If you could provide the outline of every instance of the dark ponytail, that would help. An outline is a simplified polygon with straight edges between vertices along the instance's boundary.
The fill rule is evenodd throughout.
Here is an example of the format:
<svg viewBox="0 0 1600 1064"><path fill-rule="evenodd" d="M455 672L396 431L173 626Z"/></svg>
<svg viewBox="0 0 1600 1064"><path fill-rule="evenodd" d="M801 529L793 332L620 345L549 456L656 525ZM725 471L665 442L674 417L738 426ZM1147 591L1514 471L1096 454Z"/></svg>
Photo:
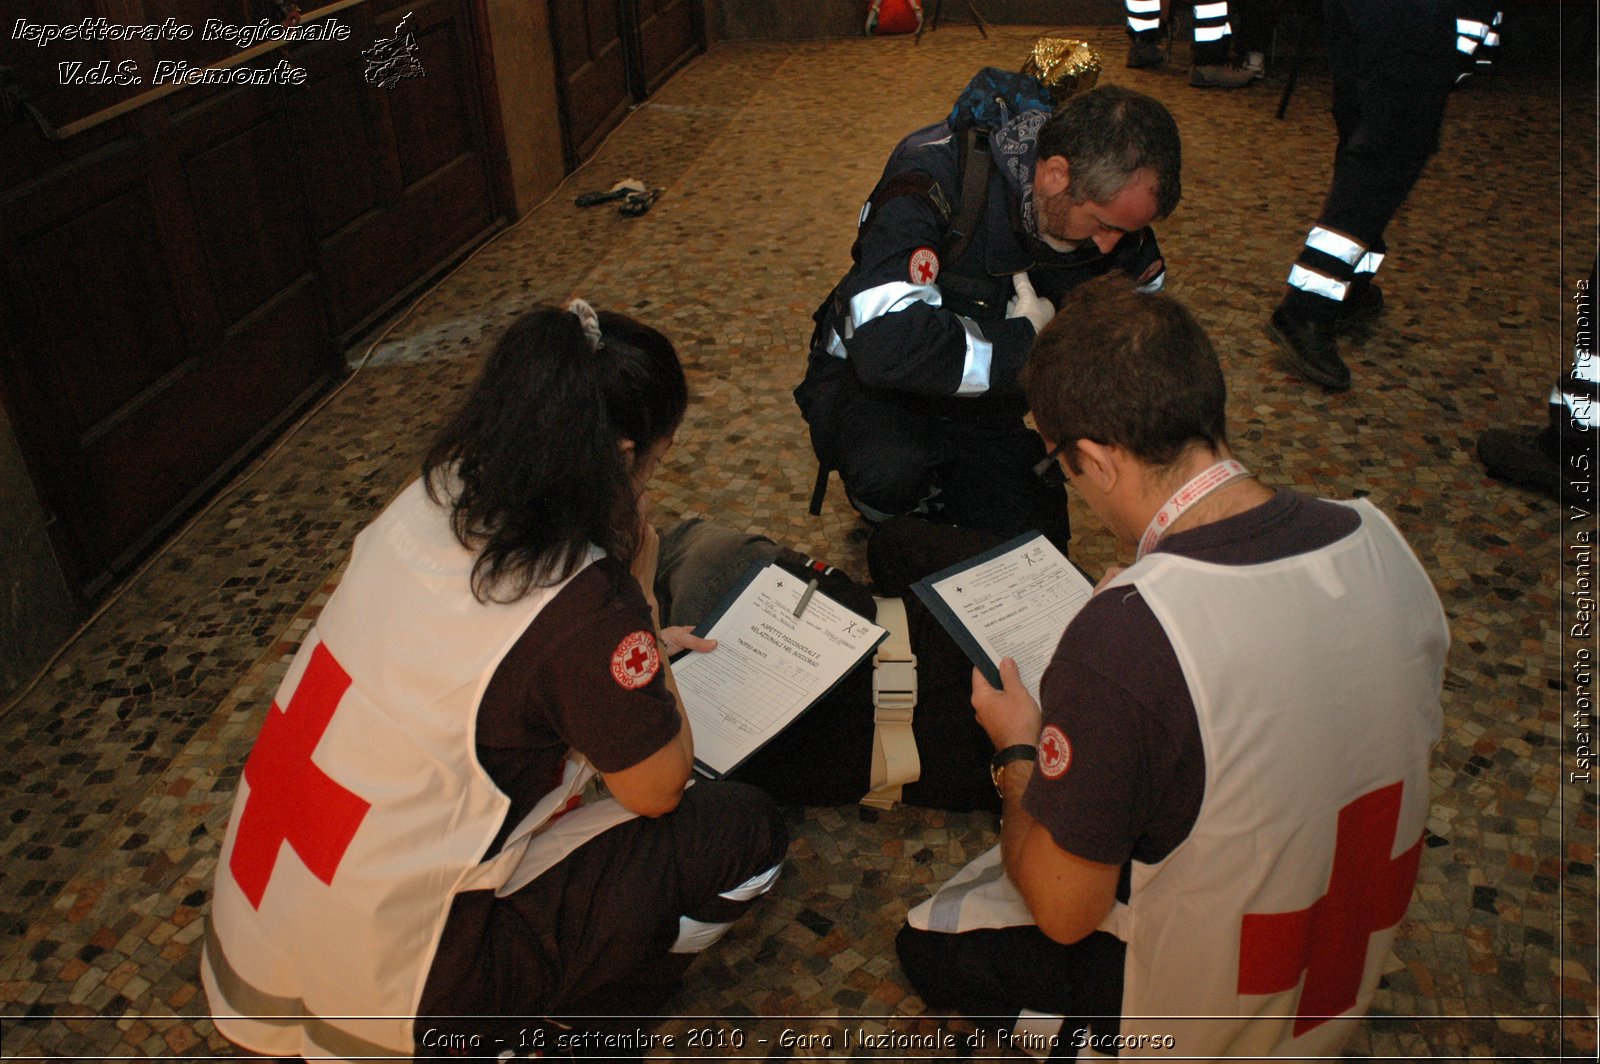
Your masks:
<svg viewBox="0 0 1600 1064"><path fill-rule="evenodd" d="M514 602L534 587L554 584L573 574L592 544L629 565L637 551L639 531L630 464L618 447L621 440L633 440L637 458L676 430L687 404L686 380L671 343L659 332L620 314L600 313L601 344L593 351L575 313L541 306L513 323L489 356L479 380L427 454L421 470L429 497L451 509L451 524L458 541L478 554L472 573L472 592L481 601Z"/></svg>

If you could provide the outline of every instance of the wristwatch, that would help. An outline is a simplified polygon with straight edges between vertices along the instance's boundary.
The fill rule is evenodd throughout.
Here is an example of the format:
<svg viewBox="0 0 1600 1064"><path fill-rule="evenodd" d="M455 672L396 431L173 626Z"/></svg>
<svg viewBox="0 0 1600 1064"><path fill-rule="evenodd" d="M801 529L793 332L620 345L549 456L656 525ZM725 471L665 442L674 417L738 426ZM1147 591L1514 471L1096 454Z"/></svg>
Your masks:
<svg viewBox="0 0 1600 1064"><path fill-rule="evenodd" d="M1032 744L1014 744L998 751L992 757L990 763L991 777L997 792L1002 794L1001 781L1003 768L1010 763L1023 760L1037 761L1037 747Z"/></svg>

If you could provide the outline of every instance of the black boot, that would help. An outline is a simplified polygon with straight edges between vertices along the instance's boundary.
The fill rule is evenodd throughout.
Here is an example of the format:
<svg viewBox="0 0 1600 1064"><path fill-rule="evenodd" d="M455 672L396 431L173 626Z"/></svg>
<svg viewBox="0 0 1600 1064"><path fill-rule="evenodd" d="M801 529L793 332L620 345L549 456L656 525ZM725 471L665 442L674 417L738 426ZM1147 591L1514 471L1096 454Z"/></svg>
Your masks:
<svg viewBox="0 0 1600 1064"><path fill-rule="evenodd" d="M1350 372L1336 350L1335 323L1300 318L1287 312L1283 306L1278 306L1266 326L1267 334L1283 348L1289 367L1299 375L1332 391L1347 391L1351 384Z"/></svg>
<svg viewBox="0 0 1600 1064"><path fill-rule="evenodd" d="M1381 287L1370 281L1357 281L1352 284L1347 296L1340 304L1336 324L1341 332L1351 330L1378 316L1384 310L1384 301Z"/></svg>
<svg viewBox="0 0 1600 1064"><path fill-rule="evenodd" d="M1562 486L1562 465L1554 432L1548 426L1542 430L1534 428L1484 430L1477 442L1477 453L1490 475L1512 484L1542 492L1557 502L1561 502Z"/></svg>

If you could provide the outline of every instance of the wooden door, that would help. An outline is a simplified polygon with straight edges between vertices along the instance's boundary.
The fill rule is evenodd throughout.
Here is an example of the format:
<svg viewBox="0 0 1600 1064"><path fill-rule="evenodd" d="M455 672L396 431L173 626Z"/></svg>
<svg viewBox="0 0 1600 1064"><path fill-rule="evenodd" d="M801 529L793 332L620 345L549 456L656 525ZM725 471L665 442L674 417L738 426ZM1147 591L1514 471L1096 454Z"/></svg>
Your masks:
<svg viewBox="0 0 1600 1064"><path fill-rule="evenodd" d="M494 198L469 0L377 0L338 11L353 31L345 41L287 44L255 62L290 62L307 75L296 85L189 86L151 100L131 91L61 92L55 52L0 39L0 65L10 65L41 119L0 122L0 390L47 516L58 557L76 589L91 600L344 369L340 351L352 337L436 271L491 233L504 214ZM361 52L407 17L424 74L387 87L371 83ZM182 23L215 9L243 20L246 2L201 7L178 0L144 0L146 19L169 12ZM84 62L135 62L146 75L163 57L160 44L141 53L77 51ZM134 109L74 132L126 97ZM112 0L84 0L72 12L122 11Z"/></svg>
<svg viewBox="0 0 1600 1064"><path fill-rule="evenodd" d="M636 0L639 70L646 94L654 93L677 69L704 50L705 33L701 24L702 8L699 0Z"/></svg>
<svg viewBox="0 0 1600 1064"><path fill-rule="evenodd" d="M588 0L551 0L551 20L563 113L563 142L568 170L573 169L596 148L634 102L626 46L623 35L622 3Z"/></svg>
<svg viewBox="0 0 1600 1064"><path fill-rule="evenodd" d="M550 0L550 13L563 113L563 138L567 169L576 168L623 118L630 107L645 100L681 66L706 48L700 0Z"/></svg>

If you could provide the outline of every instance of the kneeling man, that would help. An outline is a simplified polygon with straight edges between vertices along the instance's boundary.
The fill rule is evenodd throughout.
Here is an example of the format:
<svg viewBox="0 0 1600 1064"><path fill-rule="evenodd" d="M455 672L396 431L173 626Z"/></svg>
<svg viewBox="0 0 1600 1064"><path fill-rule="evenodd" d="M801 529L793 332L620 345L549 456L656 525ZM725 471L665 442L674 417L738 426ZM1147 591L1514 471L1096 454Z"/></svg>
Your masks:
<svg viewBox="0 0 1600 1064"><path fill-rule="evenodd" d="M1336 1055L1369 1003L1415 881L1430 798L1428 762L1441 728L1439 693L1450 633L1429 577L1391 522L1370 503L1326 501L1259 484L1231 454L1224 433L1225 383L1212 345L1192 315L1176 301L1105 278L1067 295L1055 325L1042 331L1025 372L1025 388L1041 434L1092 512L1123 542L1138 545L1135 564L1112 572L1063 635L1035 702L1008 659L997 690L974 672L973 707L996 749L994 776L1003 801L1001 843L912 912L898 942L903 967L929 1006L1018 1020L1002 1037L1021 1047L1203 1058Z"/></svg>

